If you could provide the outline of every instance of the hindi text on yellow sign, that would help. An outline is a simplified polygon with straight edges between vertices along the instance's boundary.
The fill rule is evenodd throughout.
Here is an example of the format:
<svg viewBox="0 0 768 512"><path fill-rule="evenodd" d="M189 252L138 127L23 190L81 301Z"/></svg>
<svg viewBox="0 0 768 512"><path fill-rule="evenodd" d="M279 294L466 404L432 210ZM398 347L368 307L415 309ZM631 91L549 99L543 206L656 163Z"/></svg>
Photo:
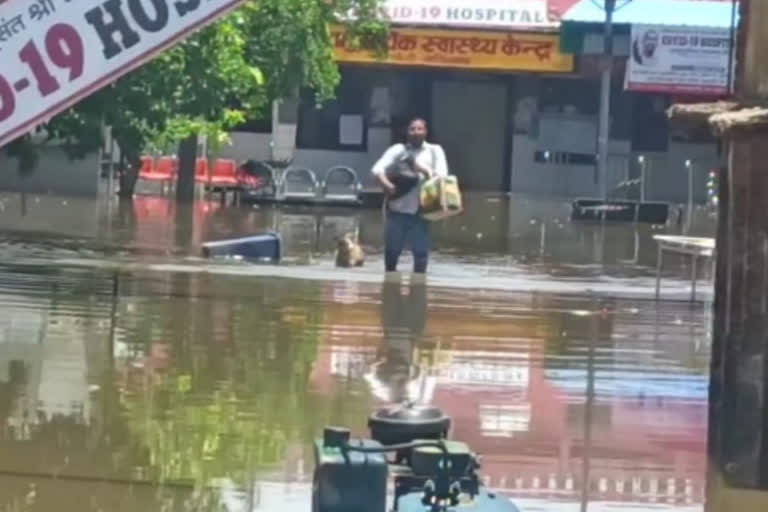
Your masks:
<svg viewBox="0 0 768 512"><path fill-rule="evenodd" d="M402 29L391 29L388 55L381 59L373 52L362 49L352 49L347 45L343 29L335 27L332 32L335 56L339 62L362 63L378 63L405 66L422 66L508 71L568 72L573 71L573 57L559 53L557 36L546 34L508 33L471 31Z"/></svg>

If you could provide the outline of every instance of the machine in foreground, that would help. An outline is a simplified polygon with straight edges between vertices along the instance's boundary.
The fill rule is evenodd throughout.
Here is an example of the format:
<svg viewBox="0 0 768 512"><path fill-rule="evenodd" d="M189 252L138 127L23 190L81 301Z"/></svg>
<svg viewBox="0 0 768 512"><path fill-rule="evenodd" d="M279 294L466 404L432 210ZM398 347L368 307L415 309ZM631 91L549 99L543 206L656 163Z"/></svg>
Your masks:
<svg viewBox="0 0 768 512"><path fill-rule="evenodd" d="M406 405L378 410L369 417L368 424L372 439L352 439L349 429L329 427L325 428L322 439L315 440L315 468L313 482L312 512L386 512L388 478L391 471L394 482L393 512L519 512L516 506L506 498L487 491L481 484L476 471L480 467L478 458L465 443L447 439L451 420L435 407Z"/></svg>

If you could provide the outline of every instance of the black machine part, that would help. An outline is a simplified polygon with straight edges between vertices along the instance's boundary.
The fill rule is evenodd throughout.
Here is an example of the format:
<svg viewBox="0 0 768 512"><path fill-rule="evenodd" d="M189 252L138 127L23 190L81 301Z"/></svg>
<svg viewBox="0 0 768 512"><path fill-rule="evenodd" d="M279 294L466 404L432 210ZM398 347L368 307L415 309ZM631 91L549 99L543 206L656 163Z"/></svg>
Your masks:
<svg viewBox="0 0 768 512"><path fill-rule="evenodd" d="M384 445L390 445L408 443L418 439L442 439L447 437L452 421L438 408L432 406L415 404L410 401L404 404L380 409L376 411L369 417L368 424L372 438Z"/></svg>
<svg viewBox="0 0 768 512"><path fill-rule="evenodd" d="M424 475L411 472L395 476L395 508L402 495L418 491L422 495L421 504L435 512L459 505L461 493L467 493L474 497L479 493L479 483L474 470L478 465L464 444L442 440L417 440L403 444L383 446L367 446L351 444L347 441L341 441L349 432L344 429L325 429L323 441L340 442L344 443L340 447L343 452L379 453L406 450L417 455L415 458L424 469Z"/></svg>

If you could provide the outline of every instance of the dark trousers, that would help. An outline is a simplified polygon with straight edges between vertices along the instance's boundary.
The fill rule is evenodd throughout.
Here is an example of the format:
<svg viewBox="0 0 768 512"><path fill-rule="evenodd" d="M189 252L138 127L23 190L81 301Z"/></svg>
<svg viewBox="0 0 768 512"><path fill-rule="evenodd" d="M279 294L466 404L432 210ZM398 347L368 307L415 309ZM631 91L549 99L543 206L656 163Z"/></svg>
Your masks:
<svg viewBox="0 0 768 512"><path fill-rule="evenodd" d="M413 253L415 273L426 273L430 247L430 231L428 222L418 214L408 214L389 211L386 216L385 253L385 265L387 273L396 271L399 258L407 244Z"/></svg>

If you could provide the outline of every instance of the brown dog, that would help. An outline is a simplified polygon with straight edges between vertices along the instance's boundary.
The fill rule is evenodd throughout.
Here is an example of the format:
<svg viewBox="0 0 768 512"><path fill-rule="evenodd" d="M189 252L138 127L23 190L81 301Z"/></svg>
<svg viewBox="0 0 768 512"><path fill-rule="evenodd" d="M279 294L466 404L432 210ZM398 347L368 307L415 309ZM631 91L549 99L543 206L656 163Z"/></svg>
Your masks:
<svg viewBox="0 0 768 512"><path fill-rule="evenodd" d="M363 250L352 234L348 234L343 237L337 239L337 243L336 266L346 268L363 266L365 257Z"/></svg>

